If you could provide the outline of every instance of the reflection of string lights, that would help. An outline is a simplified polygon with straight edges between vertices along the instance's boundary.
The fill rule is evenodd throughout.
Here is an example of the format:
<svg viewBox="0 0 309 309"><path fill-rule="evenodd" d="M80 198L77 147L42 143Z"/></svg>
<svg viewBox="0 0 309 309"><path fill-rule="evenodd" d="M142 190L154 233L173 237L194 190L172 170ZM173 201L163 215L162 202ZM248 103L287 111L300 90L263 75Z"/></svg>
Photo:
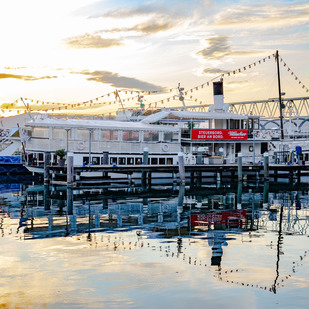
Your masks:
<svg viewBox="0 0 309 309"><path fill-rule="evenodd" d="M241 287L249 287L271 292L272 293L275 291L273 286L270 287L259 284L255 284L242 281L238 280L232 280L228 277L232 274L239 274L244 271L238 268L225 270L222 268L214 269L214 267L209 265L204 261L195 257L193 257L183 252L179 253L177 249L177 242L175 242L176 246L175 250L173 252L170 245L165 246L159 245L153 245L149 242L140 238L136 241L125 241L123 237L117 236L112 238L109 234L104 244L104 236L101 236L102 247L115 251L127 250L131 250L134 248L145 248L164 253L160 257L172 258L176 258L188 265L199 267L207 268L208 272L217 272L217 274L213 274L213 278L217 278L221 281L231 284L239 285ZM276 289L284 286L284 282L293 276L290 274L282 277L282 279L278 282L276 282ZM307 255L307 251L306 250L300 258L301 262ZM293 262L293 273L295 273L295 264L299 267L299 263ZM192 245L189 239L188 246ZM96 249L99 243L96 240ZM86 237L84 241L88 242ZM185 247L182 249L187 250L187 248Z"/></svg>

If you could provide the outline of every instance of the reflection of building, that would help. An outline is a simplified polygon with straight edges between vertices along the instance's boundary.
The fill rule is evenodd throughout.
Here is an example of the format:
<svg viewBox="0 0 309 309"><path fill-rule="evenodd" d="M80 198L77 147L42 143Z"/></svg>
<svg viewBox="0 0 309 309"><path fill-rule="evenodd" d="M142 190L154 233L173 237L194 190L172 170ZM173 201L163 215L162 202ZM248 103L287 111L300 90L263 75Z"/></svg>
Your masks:
<svg viewBox="0 0 309 309"><path fill-rule="evenodd" d="M225 237L225 230L230 232L231 229L244 230L247 228L247 210L212 210L210 211L205 211L197 213L191 213L190 218L190 224L191 228L205 230L207 234L209 246L211 246L212 250L211 265L220 267L222 258L223 252L222 246L226 246L227 244Z"/></svg>
<svg viewBox="0 0 309 309"><path fill-rule="evenodd" d="M228 191L220 195L215 188L210 188L211 195L205 190L202 195L196 196L183 188L177 192L163 190L158 192L153 188L150 192L138 191L130 195L126 191L101 189L85 190L66 190L66 188L51 188L40 186L29 187L25 190L19 185L4 186L0 198L6 201L1 203L1 209L8 213L10 217L17 218L23 217L29 219L26 223L26 230L29 236L36 234L40 237L48 237L52 235L65 235L110 229L121 228L133 229L137 227L159 232L169 236L184 236L196 231L229 230L236 229L240 231L263 228L267 225L273 225L277 222L275 216L271 216L278 200L283 199L282 193L270 193L270 209L263 209L263 197L260 192L242 192L242 209L235 209L236 193ZM297 219L299 223L305 222L301 220L306 215L308 200L306 192L298 192L294 193L287 193L283 200L290 201L285 205L283 230L290 230L298 227L291 222ZM214 255L222 250L221 246L224 241L219 237L213 247Z"/></svg>
<svg viewBox="0 0 309 309"><path fill-rule="evenodd" d="M208 237L209 237L208 242L210 247L211 246L212 248L211 266L221 266L221 263L223 252L222 246L227 246L227 243L225 239L225 234L224 232L212 231L207 233Z"/></svg>

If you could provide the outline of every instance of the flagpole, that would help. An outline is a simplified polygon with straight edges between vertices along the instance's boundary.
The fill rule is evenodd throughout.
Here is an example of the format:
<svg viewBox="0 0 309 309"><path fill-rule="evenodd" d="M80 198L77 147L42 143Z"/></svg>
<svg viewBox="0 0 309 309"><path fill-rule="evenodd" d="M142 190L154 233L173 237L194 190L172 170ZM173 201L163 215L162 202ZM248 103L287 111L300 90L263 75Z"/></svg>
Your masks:
<svg viewBox="0 0 309 309"><path fill-rule="evenodd" d="M283 121L283 114L282 110L284 107L283 102L282 104L281 91L280 73L279 64L279 54L278 49L276 52L277 68L278 84L279 98L279 102L280 120L280 124L281 136L281 140L284 140L284 136Z"/></svg>

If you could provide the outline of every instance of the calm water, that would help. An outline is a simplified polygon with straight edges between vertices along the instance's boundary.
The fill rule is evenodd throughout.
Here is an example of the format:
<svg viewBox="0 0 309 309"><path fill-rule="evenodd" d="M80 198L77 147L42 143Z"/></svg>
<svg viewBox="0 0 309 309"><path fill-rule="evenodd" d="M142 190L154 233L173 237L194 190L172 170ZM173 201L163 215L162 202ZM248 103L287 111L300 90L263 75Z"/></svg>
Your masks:
<svg viewBox="0 0 309 309"><path fill-rule="evenodd" d="M193 188L187 187L155 187L145 190L139 188L75 190L68 191L64 188L49 188L39 185L4 182L0 187L0 272L0 308L252 308L309 308L309 205L308 186L296 187L268 184L222 187L218 185Z"/></svg>

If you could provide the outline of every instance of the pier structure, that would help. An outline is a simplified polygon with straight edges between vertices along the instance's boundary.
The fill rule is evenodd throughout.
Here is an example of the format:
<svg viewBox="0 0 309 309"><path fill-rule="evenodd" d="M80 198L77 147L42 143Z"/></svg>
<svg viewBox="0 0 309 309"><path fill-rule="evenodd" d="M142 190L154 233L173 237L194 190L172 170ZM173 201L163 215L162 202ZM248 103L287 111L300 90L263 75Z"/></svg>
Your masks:
<svg viewBox="0 0 309 309"><path fill-rule="evenodd" d="M202 184L204 182L208 183L221 182L231 182L235 180L240 182L247 181L257 181L261 180L266 181L276 181L285 179L289 182L296 182L300 183L304 177L309 177L309 165L287 165L269 164L269 160L267 155L264 156L264 164L259 165L243 164L240 155L237 164L206 164L185 165L181 159L183 158L180 153L178 165L147 165L143 164L139 165L122 166L102 165L80 166L73 166L73 160L69 159L67 164L64 167L45 164L44 183L63 185L71 186L71 187L111 185L131 185L139 182L144 185L151 186L152 182L159 180L168 183L184 183L188 185ZM80 176L87 172L87 177Z"/></svg>

